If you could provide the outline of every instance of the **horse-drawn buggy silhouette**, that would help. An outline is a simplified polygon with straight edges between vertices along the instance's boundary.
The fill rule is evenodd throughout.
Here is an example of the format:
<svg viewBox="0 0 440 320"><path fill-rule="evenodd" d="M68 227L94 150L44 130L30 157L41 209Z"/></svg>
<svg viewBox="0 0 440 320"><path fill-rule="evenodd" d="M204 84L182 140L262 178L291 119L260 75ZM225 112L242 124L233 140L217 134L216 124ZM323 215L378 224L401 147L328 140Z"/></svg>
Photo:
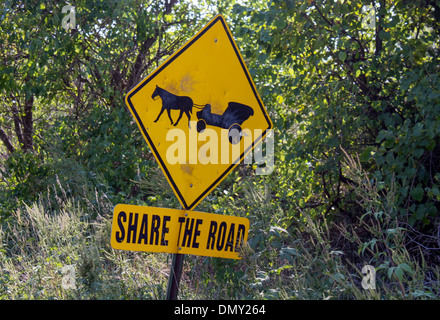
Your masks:
<svg viewBox="0 0 440 320"><path fill-rule="evenodd" d="M156 85L155 90L152 95L152 99L154 100L159 96L162 101L162 107L159 114L154 122L158 121L166 109L172 125L176 126L179 122L185 112L188 119L188 126L190 126L190 115L192 112L192 108L197 106L204 107L199 111L197 113L197 131L201 132L205 129L207 125L223 128L229 130L229 139L230 143L235 144L239 143L242 137L242 131L241 124L254 114L254 110L249 106L236 102L229 102L228 106L222 115L213 113L211 111L211 104L204 105L206 106L194 104L191 98L186 96L179 96L171 93ZM171 116L170 110L179 110L180 112L178 119L174 122Z"/></svg>
<svg viewBox="0 0 440 320"><path fill-rule="evenodd" d="M211 112L211 105L207 104L202 110L197 112L197 131L201 132L205 129L207 125L214 126L229 130L228 134L230 143L235 144L239 143L242 137L242 131L241 124L254 114L254 112L252 108L246 105L240 103L234 102L229 102L228 106L222 115L216 114Z"/></svg>

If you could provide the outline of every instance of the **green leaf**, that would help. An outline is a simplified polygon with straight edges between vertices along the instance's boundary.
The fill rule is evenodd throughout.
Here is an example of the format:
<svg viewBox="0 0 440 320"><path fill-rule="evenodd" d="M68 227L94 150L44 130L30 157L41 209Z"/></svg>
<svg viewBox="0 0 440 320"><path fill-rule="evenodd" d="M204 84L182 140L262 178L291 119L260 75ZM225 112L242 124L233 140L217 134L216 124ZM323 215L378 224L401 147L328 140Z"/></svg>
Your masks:
<svg viewBox="0 0 440 320"><path fill-rule="evenodd" d="M417 220L422 220L427 214L427 209L424 205L420 205L417 207L416 214L415 213Z"/></svg>
<svg viewBox="0 0 440 320"><path fill-rule="evenodd" d="M260 40L263 42L270 42L271 38L271 36L268 30L263 29L260 33Z"/></svg>
<svg viewBox="0 0 440 320"><path fill-rule="evenodd" d="M416 158L420 158L424 153L425 150L421 148L416 148L414 151L414 155Z"/></svg>
<svg viewBox="0 0 440 320"><path fill-rule="evenodd" d="M419 122L414 126L412 135L415 137L419 137L421 135L423 128L423 123Z"/></svg>
<svg viewBox="0 0 440 320"><path fill-rule="evenodd" d="M408 190L409 188L408 186L404 186L406 187L402 187L400 190L400 194L401 192L402 196L406 198L408 194Z"/></svg>
<svg viewBox="0 0 440 320"><path fill-rule="evenodd" d="M274 24L277 29L283 30L286 26L287 25L285 19L277 19L279 20L275 20Z"/></svg>
<svg viewBox="0 0 440 320"><path fill-rule="evenodd" d="M390 40L391 38L391 37L390 33L383 30L380 30L379 35L379 37L383 40Z"/></svg>
<svg viewBox="0 0 440 320"><path fill-rule="evenodd" d="M412 275L414 272L411 267L407 264L405 263L400 264L399 266L410 274Z"/></svg>
<svg viewBox="0 0 440 320"><path fill-rule="evenodd" d="M411 197L415 200L417 201L421 201L423 197L424 193L424 192L423 188L419 187L415 187L417 188L412 189L410 193Z"/></svg>
<svg viewBox="0 0 440 320"><path fill-rule="evenodd" d="M339 54L339 59L343 62L346 60L347 56L346 52L342 51L340 51Z"/></svg>
<svg viewBox="0 0 440 320"><path fill-rule="evenodd" d="M388 278L391 279L392 277L392 275L395 269L395 267L392 267L388 269Z"/></svg>
<svg viewBox="0 0 440 320"><path fill-rule="evenodd" d="M402 269L401 265L397 266L394 270L394 273L401 282L403 278L403 267Z"/></svg>
<svg viewBox="0 0 440 320"><path fill-rule="evenodd" d="M284 253L294 256L299 256L299 254L298 250L294 248L286 247L287 248L283 248L282 247L281 252Z"/></svg>
<svg viewBox="0 0 440 320"><path fill-rule="evenodd" d="M410 294L416 298L425 296L430 298L435 300L436 296L434 293L427 291L425 292L420 290L416 290Z"/></svg>

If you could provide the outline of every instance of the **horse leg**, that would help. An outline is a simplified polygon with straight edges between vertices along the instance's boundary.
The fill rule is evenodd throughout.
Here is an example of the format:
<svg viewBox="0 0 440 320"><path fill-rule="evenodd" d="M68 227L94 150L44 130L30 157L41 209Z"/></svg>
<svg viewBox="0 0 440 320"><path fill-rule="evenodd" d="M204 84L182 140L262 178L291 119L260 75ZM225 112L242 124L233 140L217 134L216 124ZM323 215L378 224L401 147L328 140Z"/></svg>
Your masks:
<svg viewBox="0 0 440 320"><path fill-rule="evenodd" d="M172 125L173 123L173 122L170 111L170 108L167 109L168 116L171 122Z"/></svg>
<svg viewBox="0 0 440 320"><path fill-rule="evenodd" d="M182 117L183 113L183 111L181 108L179 116L175 124L173 125L176 126L177 126L178 123Z"/></svg>
<svg viewBox="0 0 440 320"><path fill-rule="evenodd" d="M190 122L190 111L188 110L186 110L185 113L187 115L188 119L188 123L189 129L191 129Z"/></svg>
<svg viewBox="0 0 440 320"><path fill-rule="evenodd" d="M162 108L158 116L154 122L157 122L164 111L165 109L162 105Z"/></svg>

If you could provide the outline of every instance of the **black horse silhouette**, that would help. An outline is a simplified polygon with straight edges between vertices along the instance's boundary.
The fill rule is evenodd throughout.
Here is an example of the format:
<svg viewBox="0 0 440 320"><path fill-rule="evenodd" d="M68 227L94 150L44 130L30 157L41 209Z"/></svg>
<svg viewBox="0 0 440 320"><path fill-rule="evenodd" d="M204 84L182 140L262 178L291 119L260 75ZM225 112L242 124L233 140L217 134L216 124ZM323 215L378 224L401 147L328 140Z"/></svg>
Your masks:
<svg viewBox="0 0 440 320"><path fill-rule="evenodd" d="M187 114L188 120L188 124L190 127L190 113L192 113L192 107L195 105L190 97L186 96L181 96L175 95L156 85L156 88L152 95L153 101L158 95L162 100L162 107L160 112L158 116L154 122L158 121L164 111L167 110L168 116L172 124L175 126L177 125L182 117L183 113ZM176 122L174 124L170 112L172 110L180 110L179 116Z"/></svg>

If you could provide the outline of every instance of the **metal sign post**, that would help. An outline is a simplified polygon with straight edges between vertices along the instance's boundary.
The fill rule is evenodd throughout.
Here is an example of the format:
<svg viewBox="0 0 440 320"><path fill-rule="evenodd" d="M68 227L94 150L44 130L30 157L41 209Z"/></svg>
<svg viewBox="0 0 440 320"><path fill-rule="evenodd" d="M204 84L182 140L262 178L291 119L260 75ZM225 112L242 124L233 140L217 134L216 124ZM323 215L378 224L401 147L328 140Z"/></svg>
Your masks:
<svg viewBox="0 0 440 320"><path fill-rule="evenodd" d="M185 254L173 254L172 257L172 263L169 276L168 283L167 291L166 300L177 300L178 291L179 289L182 270L184 258Z"/></svg>
<svg viewBox="0 0 440 320"><path fill-rule="evenodd" d="M166 300L177 300L178 291L179 289L181 276L182 272L184 257L184 256L185 255L176 253L177 254L172 254L172 261L169 276L167 288Z"/></svg>

